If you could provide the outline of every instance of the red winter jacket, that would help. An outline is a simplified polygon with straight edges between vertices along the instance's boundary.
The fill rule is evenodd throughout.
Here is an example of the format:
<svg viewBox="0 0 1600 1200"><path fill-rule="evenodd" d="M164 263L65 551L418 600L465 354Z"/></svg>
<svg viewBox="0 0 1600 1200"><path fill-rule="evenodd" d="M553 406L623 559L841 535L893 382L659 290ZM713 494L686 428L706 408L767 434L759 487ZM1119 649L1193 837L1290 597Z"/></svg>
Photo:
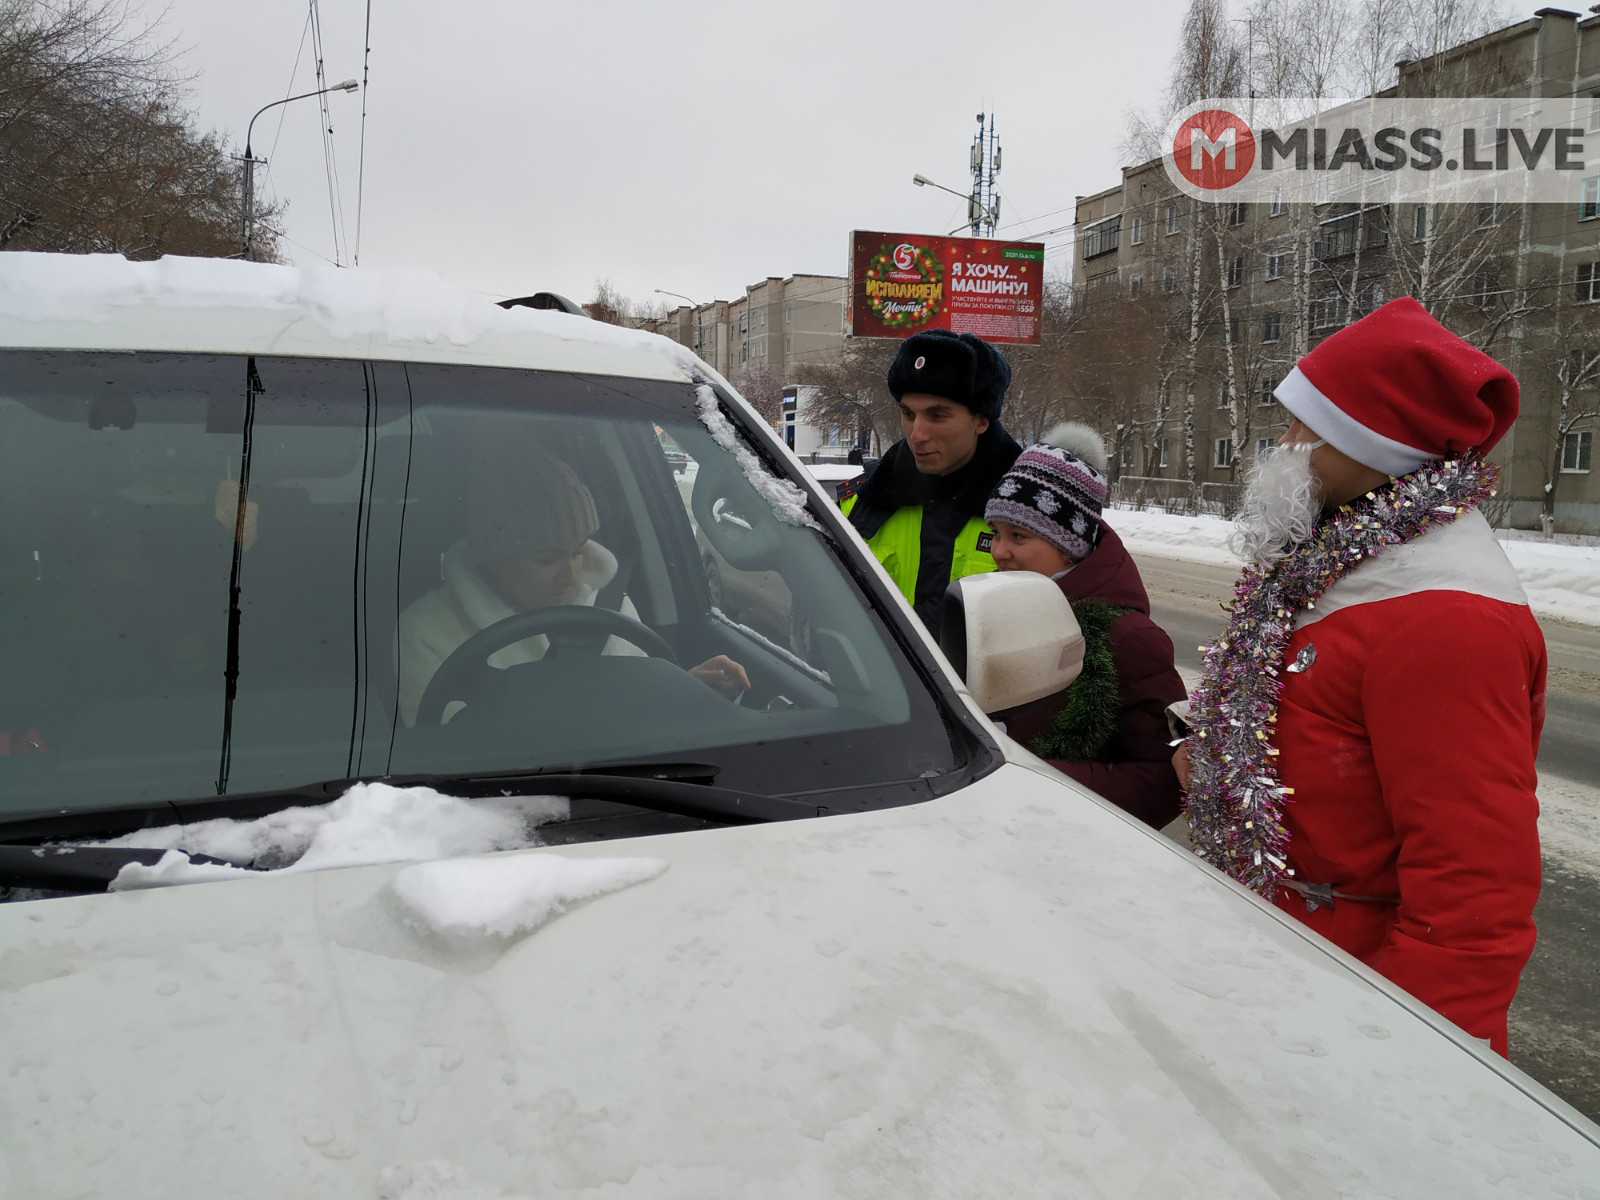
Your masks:
<svg viewBox="0 0 1600 1200"><path fill-rule="evenodd" d="M1531 914L1540 888L1535 762L1545 705L1546 649L1517 577L1482 516L1475 512L1365 563L1336 583L1300 621L1285 658L1304 669L1285 673L1275 739L1280 777L1295 792L1284 808L1289 864L1301 884L1327 884L1354 895L1395 899L1390 903L1338 899L1309 913L1303 896L1285 890L1278 905L1502 1054L1507 1054L1507 1011L1536 938Z"/></svg>
<svg viewBox="0 0 1600 1200"><path fill-rule="evenodd" d="M1172 641L1149 617L1149 598L1134 560L1113 530L1103 524L1100 541L1091 553L1057 581L1070 601L1090 599L1130 610L1112 625L1108 634L1119 683L1119 714L1117 730L1097 761L1073 762L1050 760L1052 766L1157 829L1164 826L1180 814L1180 793L1165 713L1166 706L1187 695L1175 666ZM1025 746L1066 703L1065 691L996 716L1004 721L1009 736Z"/></svg>

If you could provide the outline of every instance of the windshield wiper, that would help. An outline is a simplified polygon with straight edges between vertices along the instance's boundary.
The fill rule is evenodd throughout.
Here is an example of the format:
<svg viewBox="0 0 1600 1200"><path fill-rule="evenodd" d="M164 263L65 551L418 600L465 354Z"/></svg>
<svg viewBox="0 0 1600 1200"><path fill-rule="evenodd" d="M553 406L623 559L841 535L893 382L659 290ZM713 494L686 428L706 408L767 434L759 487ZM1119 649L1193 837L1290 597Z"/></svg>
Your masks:
<svg viewBox="0 0 1600 1200"><path fill-rule="evenodd" d="M436 773L333 779L282 789L173 800L162 804L91 810L49 810L0 820L0 837L14 842L108 837L158 825L187 824L214 819L250 820L299 805L316 806L334 802L356 784L378 782L397 787L426 787L465 798L482 798L512 793L610 800L649 811L673 814L723 824L745 824L816 817L831 811L824 805L711 786L719 768L712 764L670 761L657 762L617 762L587 768L454 774Z"/></svg>
<svg viewBox="0 0 1600 1200"><path fill-rule="evenodd" d="M751 792L716 787L669 776L686 764L663 764L662 772L619 773L613 769L554 773L526 772L456 776L436 775L394 777L385 781L397 786L425 786L450 794L476 796L500 794L513 787L526 790L528 794L611 800L654 812L668 813L724 824L749 824L817 817L830 811L824 806Z"/></svg>
<svg viewBox="0 0 1600 1200"><path fill-rule="evenodd" d="M239 864L206 855L177 850L141 847L0 844L0 886L40 889L55 892L90 893L104 892L127 865L155 866L167 854L175 853L185 856L191 864L228 866L238 868Z"/></svg>

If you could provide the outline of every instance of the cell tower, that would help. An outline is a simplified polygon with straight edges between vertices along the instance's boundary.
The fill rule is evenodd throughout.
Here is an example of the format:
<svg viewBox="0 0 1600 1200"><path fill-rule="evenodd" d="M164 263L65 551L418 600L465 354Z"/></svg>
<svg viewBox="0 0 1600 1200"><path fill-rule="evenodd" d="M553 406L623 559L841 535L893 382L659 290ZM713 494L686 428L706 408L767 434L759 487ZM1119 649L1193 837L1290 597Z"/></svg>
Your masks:
<svg viewBox="0 0 1600 1200"><path fill-rule="evenodd" d="M976 117L978 129L971 147L970 162L973 184L969 202L969 224L973 236L993 236L999 217L1000 199L996 190L995 180L1001 168L1002 155L995 128L994 115L980 112Z"/></svg>

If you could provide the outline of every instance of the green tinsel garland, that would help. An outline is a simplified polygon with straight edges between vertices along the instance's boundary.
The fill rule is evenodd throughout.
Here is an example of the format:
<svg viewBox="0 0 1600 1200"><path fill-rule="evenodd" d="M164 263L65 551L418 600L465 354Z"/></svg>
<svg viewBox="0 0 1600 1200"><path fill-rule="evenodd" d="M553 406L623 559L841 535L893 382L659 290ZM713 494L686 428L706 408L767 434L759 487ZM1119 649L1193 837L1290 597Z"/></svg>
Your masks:
<svg viewBox="0 0 1600 1200"><path fill-rule="evenodd" d="M1066 705L1054 715L1049 725L1029 742L1028 749L1046 760L1077 762L1094 760L1117 731L1119 714L1119 680L1109 641L1110 626L1128 611L1100 601L1082 600L1071 605L1086 643L1081 672L1067 690Z"/></svg>

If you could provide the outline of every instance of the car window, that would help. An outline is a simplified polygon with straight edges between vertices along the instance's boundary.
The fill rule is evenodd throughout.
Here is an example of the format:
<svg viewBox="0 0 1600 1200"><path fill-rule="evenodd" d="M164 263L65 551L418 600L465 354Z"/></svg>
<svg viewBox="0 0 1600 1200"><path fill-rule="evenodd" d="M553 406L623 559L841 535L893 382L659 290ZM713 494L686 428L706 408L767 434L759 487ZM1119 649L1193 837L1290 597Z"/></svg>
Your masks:
<svg viewBox="0 0 1600 1200"><path fill-rule="evenodd" d="M837 788L907 788L961 767L971 750L952 730L929 672L919 669L814 514L773 500L785 487L749 445L718 442L690 385L499 369L218 356L10 352L0 362L0 660L14 665L0 694L0 731L27 733L38 751L0 757L0 812L139 804L375 775L552 769L681 758L715 765L719 783L783 795ZM458 655L468 639L516 614L521 624L497 651Z"/></svg>

